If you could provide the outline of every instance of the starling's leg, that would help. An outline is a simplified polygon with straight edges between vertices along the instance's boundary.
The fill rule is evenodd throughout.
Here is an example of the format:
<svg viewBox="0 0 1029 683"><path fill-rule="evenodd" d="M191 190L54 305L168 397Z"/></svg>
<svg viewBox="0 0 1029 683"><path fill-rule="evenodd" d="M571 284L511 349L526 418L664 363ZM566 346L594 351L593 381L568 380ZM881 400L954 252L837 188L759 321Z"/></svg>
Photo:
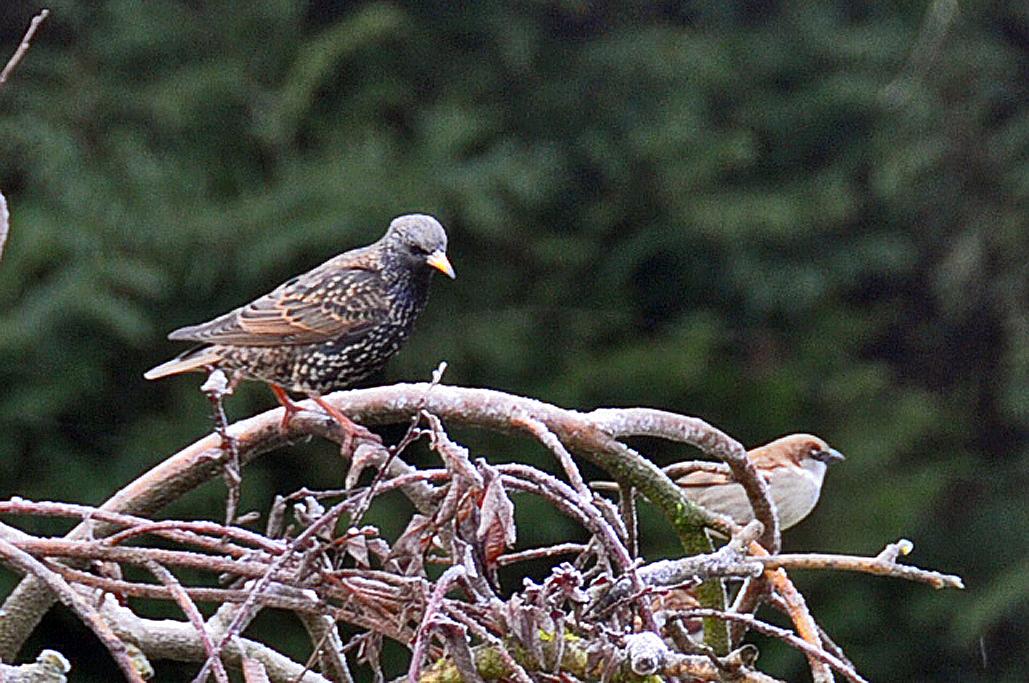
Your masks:
<svg viewBox="0 0 1029 683"><path fill-rule="evenodd" d="M286 430L295 414L303 410L292 401L286 391L281 387L273 383L269 384L278 401L283 407L285 411L281 424L281 429Z"/></svg>
<svg viewBox="0 0 1029 683"><path fill-rule="evenodd" d="M358 437L375 441L381 443L381 438L366 428L354 422L345 415L337 408L328 403L319 394L310 394L310 398L316 403L330 416L336 420L345 433L345 440L342 445L343 451L350 451L354 439Z"/></svg>

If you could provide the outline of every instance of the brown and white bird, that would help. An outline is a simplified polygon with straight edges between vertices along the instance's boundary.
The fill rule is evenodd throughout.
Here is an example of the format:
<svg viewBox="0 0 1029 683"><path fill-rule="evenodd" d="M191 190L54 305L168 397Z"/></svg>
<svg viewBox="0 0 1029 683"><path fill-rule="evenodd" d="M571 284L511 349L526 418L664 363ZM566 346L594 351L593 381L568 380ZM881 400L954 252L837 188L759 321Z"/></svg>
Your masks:
<svg viewBox="0 0 1029 683"><path fill-rule="evenodd" d="M446 255L447 235L438 221L429 215L413 214L394 218L383 237L371 245L342 253L310 271L289 280L262 297L210 321L170 332L169 340L187 340L200 343L175 358L148 371L143 377L154 379L185 372L221 369L234 378L267 381L286 410L285 423L296 410L286 391L306 393L352 434L359 430L356 425L320 398L321 394L353 384L381 368L406 339L426 304L431 273L439 271L454 279L455 273Z"/></svg>
<svg viewBox="0 0 1029 683"><path fill-rule="evenodd" d="M776 507L782 529L792 527L801 521L812 511L819 499L827 464L845 459L843 455L818 437L808 434L792 434L748 451L748 456L769 486L770 496ZM740 524L746 524L755 517L742 486L734 481L726 465L716 464L682 474L690 466L684 463L669 466L665 470L683 489L687 498L709 510L729 516Z"/></svg>

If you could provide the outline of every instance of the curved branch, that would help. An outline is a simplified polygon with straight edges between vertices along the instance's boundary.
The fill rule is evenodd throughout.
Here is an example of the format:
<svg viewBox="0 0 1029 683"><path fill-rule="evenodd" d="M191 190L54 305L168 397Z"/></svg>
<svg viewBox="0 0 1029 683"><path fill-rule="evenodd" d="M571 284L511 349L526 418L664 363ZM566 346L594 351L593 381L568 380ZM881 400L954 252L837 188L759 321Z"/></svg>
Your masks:
<svg viewBox="0 0 1029 683"><path fill-rule="evenodd" d="M449 421L513 435L526 433L511 424L511 415L527 415L545 425L569 449L637 488L671 520L687 554L711 550L703 531L705 525L730 534L723 521L694 505L660 469L612 436L610 416L600 411L588 415L538 401L491 390L419 383L338 392L323 398L352 418L370 426L408 421L422 409ZM116 493L99 510L136 515L150 515L210 479L222 475L224 455L221 436L212 433L168 458ZM305 409L284 429L281 424L284 409L278 408L233 424L227 432L236 442L241 466L261 455L311 434L339 442L336 425L307 400L299 404ZM0 624L0 658L13 658L55 599L36 579L25 579L3 604L8 615L19 615ZM696 443L717 458L724 443L716 429L705 439L701 420L694 425ZM713 584L701 589L701 600L706 607L725 604L720 586ZM726 651L727 637L713 620L707 632L717 650ZM92 524L92 533L98 537L112 532L105 524ZM642 434L643 425L629 419L624 428ZM87 530L82 523L68 535L80 539Z"/></svg>
<svg viewBox="0 0 1029 683"><path fill-rule="evenodd" d="M701 449L705 454L717 457L728 465L735 481L743 487L757 519L763 523L765 531L758 541L773 554L779 551L781 541L779 523L766 481L761 477L748 457L742 444L703 420L660 410L645 408L599 409L587 414L595 423L615 437L638 436L657 437L689 444Z"/></svg>

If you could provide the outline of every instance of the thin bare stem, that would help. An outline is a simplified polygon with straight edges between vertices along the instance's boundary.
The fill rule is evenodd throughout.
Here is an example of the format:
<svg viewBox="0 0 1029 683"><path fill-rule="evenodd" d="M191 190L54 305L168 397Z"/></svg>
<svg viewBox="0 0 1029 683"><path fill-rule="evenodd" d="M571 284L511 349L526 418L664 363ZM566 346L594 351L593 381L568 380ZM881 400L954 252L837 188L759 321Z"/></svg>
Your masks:
<svg viewBox="0 0 1029 683"><path fill-rule="evenodd" d="M29 501L18 497L7 501L0 501L0 514L77 518L87 521L97 521L128 528L109 537L108 544L117 545L142 534L153 534L186 545L192 545L223 554L238 556L246 555L249 550L224 542L227 537L273 554L279 554L285 550L285 545L240 527L228 526L209 521L192 521L172 520L156 522L141 517L116 513L85 505L44 501Z"/></svg>
<svg viewBox="0 0 1029 683"><path fill-rule="evenodd" d="M234 437L229 434L229 427L223 403L224 397L232 394L232 385L222 370L216 368L208 377L200 389L207 397L211 405L215 431L222 439L221 449L226 455L223 465L223 475L228 493L226 500L226 525L234 524L237 519L242 480L238 446Z"/></svg>
<svg viewBox="0 0 1029 683"><path fill-rule="evenodd" d="M9 229L9 218L10 218L6 199L0 191L0 258L2 258L3 252Z"/></svg>
<svg viewBox="0 0 1029 683"><path fill-rule="evenodd" d="M558 460L565 472L572 487L583 501L591 500L593 495L582 477L577 465L571 455L554 433L550 431L543 422L525 414L516 414L511 417L512 425L523 428L532 435L551 451Z"/></svg>
<svg viewBox="0 0 1029 683"><path fill-rule="evenodd" d="M211 658L214 654L215 650L205 626L203 617L192 600L172 573L156 562L150 561L145 564L148 571L152 574L168 589L175 600L197 632L206 653ZM216 657L212 667L215 679L220 683L228 683L228 676L220 659Z"/></svg>
<svg viewBox="0 0 1029 683"><path fill-rule="evenodd" d="M238 636L244 627L254 615L259 606L257 598L273 579L275 572L283 567L289 559L323 529L327 528L334 524L345 509L345 504L338 504L324 514L300 534L291 544L289 549L274 560L268 567L264 575L259 578L250 589L250 595L241 606L226 631L225 635L217 645L213 654L209 656L194 680L203 683L212 662L232 638Z"/></svg>
<svg viewBox="0 0 1029 683"><path fill-rule="evenodd" d="M31 41L43 21L48 17L50 13L48 9L42 9L39 14L33 18L17 49L0 73L0 87L4 84L27 52L31 45ZM3 242L0 238L0 250L2 250Z"/></svg>
<svg viewBox="0 0 1029 683"><path fill-rule="evenodd" d="M856 556L813 553L785 554L758 559L768 568L829 570L858 572L904 579L927 584L937 589L949 588L964 589L964 584L960 577L875 558Z"/></svg>
<svg viewBox="0 0 1029 683"><path fill-rule="evenodd" d="M780 628L759 620L750 615L745 615L728 612L703 609L691 609L683 612L682 618L711 616L715 618L744 623L751 629L765 635L782 640L811 658L815 658L836 670L853 683L869 683L844 662L821 648L814 646L790 631Z"/></svg>
<svg viewBox="0 0 1029 683"><path fill-rule="evenodd" d="M577 543L563 543L550 546L509 553L500 556L497 560L500 566L507 566L521 562L555 558L563 555L580 554L587 549L588 545Z"/></svg>
<svg viewBox="0 0 1029 683"><path fill-rule="evenodd" d="M448 568L437 582L424 611L412 652L408 673L408 683L418 683L422 666L432 627L432 621L438 615L445 596L452 586L461 580L466 574L465 568L461 565L455 565Z"/></svg>
<svg viewBox="0 0 1029 683"><path fill-rule="evenodd" d="M166 600L176 600L169 587L99 576L61 565L55 565L54 570L69 582L98 589L110 593L130 597ZM260 599L263 606L303 613L323 614L331 609L324 603L311 596L307 598L297 597L287 597L273 593L263 595ZM200 587L182 587L186 594L194 601L209 603L243 603L250 593L244 590Z"/></svg>

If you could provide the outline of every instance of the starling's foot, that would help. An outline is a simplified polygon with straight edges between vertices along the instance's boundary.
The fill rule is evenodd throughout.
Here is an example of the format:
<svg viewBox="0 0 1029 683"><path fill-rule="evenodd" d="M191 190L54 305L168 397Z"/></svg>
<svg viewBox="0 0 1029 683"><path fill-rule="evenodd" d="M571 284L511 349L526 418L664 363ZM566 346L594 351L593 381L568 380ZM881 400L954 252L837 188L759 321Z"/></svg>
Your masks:
<svg viewBox="0 0 1029 683"><path fill-rule="evenodd" d="M338 409L327 402L321 397L317 395L311 395L311 399L316 403L331 417L337 422L345 433L344 442L341 446L344 452L351 452L354 440L358 438L375 442L381 444L383 440L378 435L351 420Z"/></svg>
<svg viewBox="0 0 1029 683"><path fill-rule="evenodd" d="M275 384L270 384L271 389L275 395L278 401L284 409L284 414L281 423L281 428L285 431L288 427L294 416L302 410L297 404L292 401L285 390Z"/></svg>

